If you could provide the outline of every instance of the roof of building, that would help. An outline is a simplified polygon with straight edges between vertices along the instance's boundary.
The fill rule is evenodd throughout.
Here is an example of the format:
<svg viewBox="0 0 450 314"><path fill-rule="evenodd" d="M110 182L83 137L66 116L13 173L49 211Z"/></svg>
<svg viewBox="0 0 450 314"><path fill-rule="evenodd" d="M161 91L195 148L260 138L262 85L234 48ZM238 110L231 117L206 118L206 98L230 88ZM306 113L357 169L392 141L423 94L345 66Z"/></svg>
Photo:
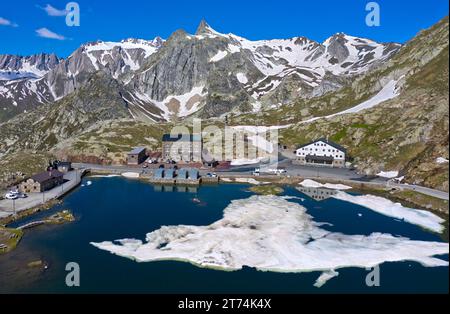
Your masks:
<svg viewBox="0 0 450 314"><path fill-rule="evenodd" d="M201 141L201 136L197 134L178 134L174 136L171 136L171 134L164 134L161 141L166 142L186 141L191 141L189 142L196 141Z"/></svg>
<svg viewBox="0 0 450 314"><path fill-rule="evenodd" d="M135 147L133 150L128 153L129 155L132 154L138 154L147 149L144 147Z"/></svg>
<svg viewBox="0 0 450 314"><path fill-rule="evenodd" d="M160 158L162 155L162 153L160 152L151 152L148 154L150 158Z"/></svg>
<svg viewBox="0 0 450 314"><path fill-rule="evenodd" d="M315 143L321 141L335 148L344 152L346 152L346 148L325 138L320 138L318 139L305 144L298 146L297 149L299 149L301 148Z"/></svg>
<svg viewBox="0 0 450 314"><path fill-rule="evenodd" d="M41 183L45 182L54 178L62 177L65 175L57 170L53 169L53 170L42 172L34 175L30 178L37 182Z"/></svg>
<svg viewBox="0 0 450 314"><path fill-rule="evenodd" d="M71 162L67 161L62 161L58 163L58 166L71 166Z"/></svg>

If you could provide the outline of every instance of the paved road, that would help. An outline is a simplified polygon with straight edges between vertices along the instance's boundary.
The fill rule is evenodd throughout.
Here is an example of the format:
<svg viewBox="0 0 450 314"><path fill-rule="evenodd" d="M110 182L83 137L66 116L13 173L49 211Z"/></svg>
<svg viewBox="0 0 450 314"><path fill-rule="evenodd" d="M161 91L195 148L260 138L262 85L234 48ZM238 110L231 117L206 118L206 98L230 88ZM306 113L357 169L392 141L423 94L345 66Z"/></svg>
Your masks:
<svg viewBox="0 0 450 314"><path fill-rule="evenodd" d="M404 184L400 184L389 182L388 185L390 187L395 187L410 190L419 192L427 195L446 200L449 200L449 193L438 190L433 189L421 186L415 185Z"/></svg>
<svg viewBox="0 0 450 314"><path fill-rule="evenodd" d="M290 176L298 176L304 178L331 179L334 180L348 180L357 183L376 184L383 185L387 187L399 188L413 190L434 197L447 200L449 199L449 193L421 186L394 183L385 178L374 176L367 176L359 174L354 170L349 169L322 167L316 167L297 165L292 164L289 159L283 159L278 164L279 167L284 167ZM138 166L106 165L102 165L79 163L74 163L73 168L80 168L112 172L113 173L132 172L142 173L143 170L149 173L154 169L144 169ZM240 174L251 175L254 169L261 166L256 164L236 167L222 171L222 173L229 175L238 175ZM200 174L205 174L211 170L200 170ZM217 171L220 175L221 172Z"/></svg>
<svg viewBox="0 0 450 314"><path fill-rule="evenodd" d="M68 181L67 182L50 190L43 193L29 193L27 198L19 199L13 201L5 199L0 201L0 218L3 218L26 209L34 207L44 203L45 202L57 198L66 193L75 187L81 182L81 178L82 174L81 171L74 170L64 175L64 179Z"/></svg>

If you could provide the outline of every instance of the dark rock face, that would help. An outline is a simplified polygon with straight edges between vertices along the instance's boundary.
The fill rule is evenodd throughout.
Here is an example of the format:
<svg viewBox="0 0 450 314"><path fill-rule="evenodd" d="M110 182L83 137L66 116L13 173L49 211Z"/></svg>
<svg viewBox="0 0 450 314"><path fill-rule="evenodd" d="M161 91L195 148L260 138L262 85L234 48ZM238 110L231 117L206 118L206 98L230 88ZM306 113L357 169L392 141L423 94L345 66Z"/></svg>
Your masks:
<svg viewBox="0 0 450 314"><path fill-rule="evenodd" d="M337 63L341 63L345 60L346 60L349 55L349 51L346 45L348 41L345 38L343 34L337 34L332 37L327 48L327 51L330 55L335 61Z"/></svg>
<svg viewBox="0 0 450 314"><path fill-rule="evenodd" d="M33 68L40 71L48 71L56 67L60 60L55 54L46 54L42 53L26 57L19 56L6 54L7 55L0 55L0 71L11 72L30 72Z"/></svg>

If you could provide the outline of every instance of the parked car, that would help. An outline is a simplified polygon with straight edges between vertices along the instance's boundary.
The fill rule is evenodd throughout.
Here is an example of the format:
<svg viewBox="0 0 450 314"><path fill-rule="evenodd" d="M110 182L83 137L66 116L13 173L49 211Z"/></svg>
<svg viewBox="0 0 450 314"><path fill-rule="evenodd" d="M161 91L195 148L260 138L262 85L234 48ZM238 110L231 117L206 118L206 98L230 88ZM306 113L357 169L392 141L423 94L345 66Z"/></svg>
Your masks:
<svg viewBox="0 0 450 314"><path fill-rule="evenodd" d="M10 193L6 193L5 195L5 199L13 200L18 199L18 196L16 194Z"/></svg>
<svg viewBox="0 0 450 314"><path fill-rule="evenodd" d="M288 172L284 169L281 169L275 168L273 169L268 169L267 172L273 174L280 175L285 174Z"/></svg>
<svg viewBox="0 0 450 314"><path fill-rule="evenodd" d="M10 200L14 200L19 198L20 197L20 193L16 191L9 191L9 192L5 194L5 198Z"/></svg>

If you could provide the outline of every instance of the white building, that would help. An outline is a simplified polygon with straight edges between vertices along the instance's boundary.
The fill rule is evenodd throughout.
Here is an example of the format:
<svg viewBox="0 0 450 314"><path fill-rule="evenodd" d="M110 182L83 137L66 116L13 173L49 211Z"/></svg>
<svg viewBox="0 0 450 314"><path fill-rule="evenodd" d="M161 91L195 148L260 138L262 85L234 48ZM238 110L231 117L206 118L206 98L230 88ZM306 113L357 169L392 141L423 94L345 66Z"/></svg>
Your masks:
<svg viewBox="0 0 450 314"><path fill-rule="evenodd" d="M296 158L295 163L299 164L310 165L318 165L334 167L345 167L346 153L346 149L343 147L325 138L322 138L317 140L303 145L297 148L296 152L295 150Z"/></svg>

